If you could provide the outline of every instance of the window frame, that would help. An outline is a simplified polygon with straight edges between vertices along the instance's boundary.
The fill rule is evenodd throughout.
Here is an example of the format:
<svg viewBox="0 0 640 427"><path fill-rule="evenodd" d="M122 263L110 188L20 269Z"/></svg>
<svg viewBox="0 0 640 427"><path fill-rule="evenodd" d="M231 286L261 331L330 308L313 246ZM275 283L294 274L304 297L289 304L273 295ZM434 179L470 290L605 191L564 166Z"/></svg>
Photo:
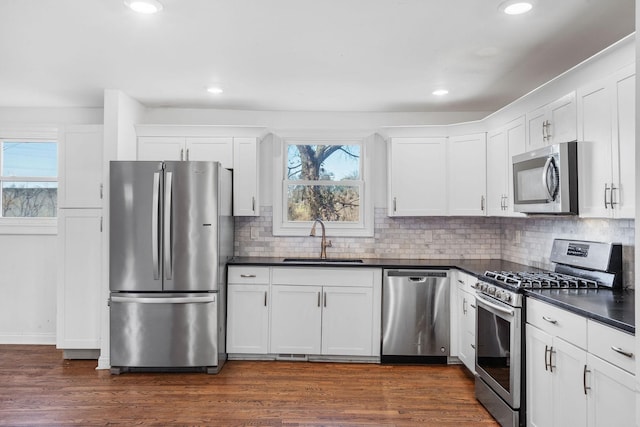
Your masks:
<svg viewBox="0 0 640 427"><path fill-rule="evenodd" d="M360 220L356 222L345 222L345 223L326 221L325 224L328 236L360 237L373 237L374 233L373 220L373 195L371 189L371 177L372 153L371 144L373 136L332 135L328 136L274 137L274 163L273 210L273 236L308 236L314 221L288 221L286 215L288 202L287 195L289 185L336 185L357 186L359 190L360 204ZM288 145L360 145L360 180L328 181L287 180L288 150Z"/></svg>
<svg viewBox="0 0 640 427"><path fill-rule="evenodd" d="M0 176L0 186L4 182L18 181L23 182L54 182L58 183L57 189L59 194L60 189L59 185L60 175L59 165L60 147L58 128L33 126L35 127L24 127L14 128L0 127L0 141L5 142L54 142L57 146L57 157L56 162L58 170L56 177L8 177ZM54 235L57 234L57 227L59 206L56 206L56 217L0 217L0 234L11 235L34 234ZM1 151L0 154L0 165L3 160Z"/></svg>

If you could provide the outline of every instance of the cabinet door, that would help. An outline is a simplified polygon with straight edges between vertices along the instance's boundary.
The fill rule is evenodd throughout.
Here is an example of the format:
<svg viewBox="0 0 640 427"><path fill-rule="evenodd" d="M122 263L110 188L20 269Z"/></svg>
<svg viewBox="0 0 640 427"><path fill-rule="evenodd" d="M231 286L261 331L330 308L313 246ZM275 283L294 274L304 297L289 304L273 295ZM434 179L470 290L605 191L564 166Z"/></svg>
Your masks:
<svg viewBox="0 0 640 427"><path fill-rule="evenodd" d="M233 190L234 216L259 216L259 180L258 143L257 138L234 138L234 166L233 168L234 186Z"/></svg>
<svg viewBox="0 0 640 427"><path fill-rule="evenodd" d="M138 137L138 147L137 160L146 160L167 161L171 160L175 161L184 160L184 155L185 143L183 137Z"/></svg>
<svg viewBox="0 0 640 427"><path fill-rule="evenodd" d="M548 366L548 355L549 349L552 345L552 336L529 324L526 324L526 363L525 367L526 375L526 393L527 415L527 425L534 427L543 427L552 426L552 410L554 403L552 393L552 380L551 373Z"/></svg>
<svg viewBox="0 0 640 427"><path fill-rule="evenodd" d="M613 150L613 177L616 189L612 191L613 210L615 218L635 218L635 128L635 67L631 66L613 76L614 101Z"/></svg>
<svg viewBox="0 0 640 427"><path fill-rule="evenodd" d="M458 345L458 357L469 370L475 374L475 318L476 314L475 309L475 297L471 294L459 288L457 305L459 316L459 325L460 331Z"/></svg>
<svg viewBox="0 0 640 427"><path fill-rule="evenodd" d="M321 304L322 288L318 286L304 286L272 285L271 332L270 353L281 354L321 354Z"/></svg>
<svg viewBox="0 0 640 427"><path fill-rule="evenodd" d="M622 427L635 425L635 388L633 375L591 354L587 354L587 365L589 369L587 376L587 383L589 388L587 392L588 408L588 421L586 425L590 427L606 427L611 426Z"/></svg>
<svg viewBox="0 0 640 427"><path fill-rule="evenodd" d="M100 349L100 319L102 268L102 218L100 209L59 209L58 234L59 259L57 299L57 347L65 349Z"/></svg>
<svg viewBox="0 0 640 427"><path fill-rule="evenodd" d="M242 284L228 284L227 329L227 353L268 354L269 325L268 294L269 286L265 284L250 285Z"/></svg>
<svg viewBox="0 0 640 427"><path fill-rule="evenodd" d="M586 364L586 351L563 340L555 337L553 341L553 350L550 356L553 369L552 378L552 395L554 400L553 407L553 426L587 426L587 399L584 390L584 371Z"/></svg>
<svg viewBox="0 0 640 427"><path fill-rule="evenodd" d="M374 343L372 334L373 324L373 292L372 288L356 287L323 287L322 338L322 355L347 355L374 356Z"/></svg>
<svg viewBox="0 0 640 427"><path fill-rule="evenodd" d="M233 139L229 137L187 137L185 140L185 153L184 160L199 161L217 161L221 163L223 167L229 169L233 168Z"/></svg>
<svg viewBox="0 0 640 427"><path fill-rule="evenodd" d="M66 129L61 139L60 150L60 189L59 193L60 197L59 204L60 208L100 208L102 203L103 160L103 127L99 125L91 125L89 126L74 126Z"/></svg>
<svg viewBox="0 0 640 427"><path fill-rule="evenodd" d="M389 203L388 216L439 216L446 215L447 210L446 193L446 138L393 138L390 144Z"/></svg>
<svg viewBox="0 0 640 427"><path fill-rule="evenodd" d="M492 216L503 216L505 213L507 190L507 170L510 163L508 156L506 132L503 128L500 130L488 134L487 140L487 215Z"/></svg>
<svg viewBox="0 0 640 427"><path fill-rule="evenodd" d="M526 151L529 151L537 149L547 145L546 131L545 124L547 120L546 111L546 107L542 107L526 114L527 134L527 141Z"/></svg>
<svg viewBox="0 0 640 427"><path fill-rule="evenodd" d="M577 136L576 94L575 92L572 92L551 103L547 107L547 116L550 124L547 128L547 145L552 144L576 140Z"/></svg>
<svg viewBox="0 0 640 427"><path fill-rule="evenodd" d="M608 188L612 181L611 158L612 115L611 110L610 94L605 81L600 81L584 87L578 91L579 143L578 149L579 163L578 167L579 175L579 212L581 217L609 217L611 213L605 202L605 197L610 196L605 193L605 184Z"/></svg>
<svg viewBox="0 0 640 427"><path fill-rule="evenodd" d="M447 192L448 204L448 214L456 216L484 216L486 212L486 133L465 136L453 137L449 139L449 158L448 177L449 187Z"/></svg>
<svg viewBox="0 0 640 427"><path fill-rule="evenodd" d="M526 142L525 122L524 117L521 117L511 122L506 126L507 153L507 180L505 206L505 216L524 217L525 215L518 212L514 212L513 203L514 198L513 189L513 178L512 157L525 152L526 150L525 146Z"/></svg>

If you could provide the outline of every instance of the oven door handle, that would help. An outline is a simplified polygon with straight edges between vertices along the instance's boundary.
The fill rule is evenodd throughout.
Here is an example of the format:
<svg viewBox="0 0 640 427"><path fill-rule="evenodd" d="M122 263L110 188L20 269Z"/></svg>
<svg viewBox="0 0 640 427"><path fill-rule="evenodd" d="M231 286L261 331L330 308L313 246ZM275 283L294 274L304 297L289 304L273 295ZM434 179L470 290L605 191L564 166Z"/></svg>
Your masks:
<svg viewBox="0 0 640 427"><path fill-rule="evenodd" d="M507 315L514 316L516 310L508 308L496 304L487 297L482 294L478 293L476 295L482 303L483 304L495 310Z"/></svg>

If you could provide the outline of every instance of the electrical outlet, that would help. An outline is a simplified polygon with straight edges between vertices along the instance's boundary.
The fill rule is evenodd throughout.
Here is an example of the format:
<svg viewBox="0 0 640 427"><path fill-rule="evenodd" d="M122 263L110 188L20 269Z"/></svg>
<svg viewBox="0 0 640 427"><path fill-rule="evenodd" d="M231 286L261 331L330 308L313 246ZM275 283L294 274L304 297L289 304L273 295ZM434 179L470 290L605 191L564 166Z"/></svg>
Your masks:
<svg viewBox="0 0 640 427"><path fill-rule="evenodd" d="M250 236L251 240L257 240L259 237L259 232L258 227L251 227L250 230Z"/></svg>

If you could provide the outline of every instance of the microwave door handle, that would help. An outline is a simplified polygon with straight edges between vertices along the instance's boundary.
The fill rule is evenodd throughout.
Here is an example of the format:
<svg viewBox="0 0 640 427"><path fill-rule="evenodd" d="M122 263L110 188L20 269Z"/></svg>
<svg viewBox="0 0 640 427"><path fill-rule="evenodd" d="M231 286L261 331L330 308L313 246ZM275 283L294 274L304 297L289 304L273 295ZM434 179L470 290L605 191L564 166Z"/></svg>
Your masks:
<svg viewBox="0 0 640 427"><path fill-rule="evenodd" d="M556 188L551 189L549 188L548 175L549 168L553 167L552 165L553 161L553 157L549 156L547 159L543 168L542 179L543 186L547 194L548 198L548 202L552 202L554 199L554 195L556 191ZM558 183L554 183L556 187Z"/></svg>

